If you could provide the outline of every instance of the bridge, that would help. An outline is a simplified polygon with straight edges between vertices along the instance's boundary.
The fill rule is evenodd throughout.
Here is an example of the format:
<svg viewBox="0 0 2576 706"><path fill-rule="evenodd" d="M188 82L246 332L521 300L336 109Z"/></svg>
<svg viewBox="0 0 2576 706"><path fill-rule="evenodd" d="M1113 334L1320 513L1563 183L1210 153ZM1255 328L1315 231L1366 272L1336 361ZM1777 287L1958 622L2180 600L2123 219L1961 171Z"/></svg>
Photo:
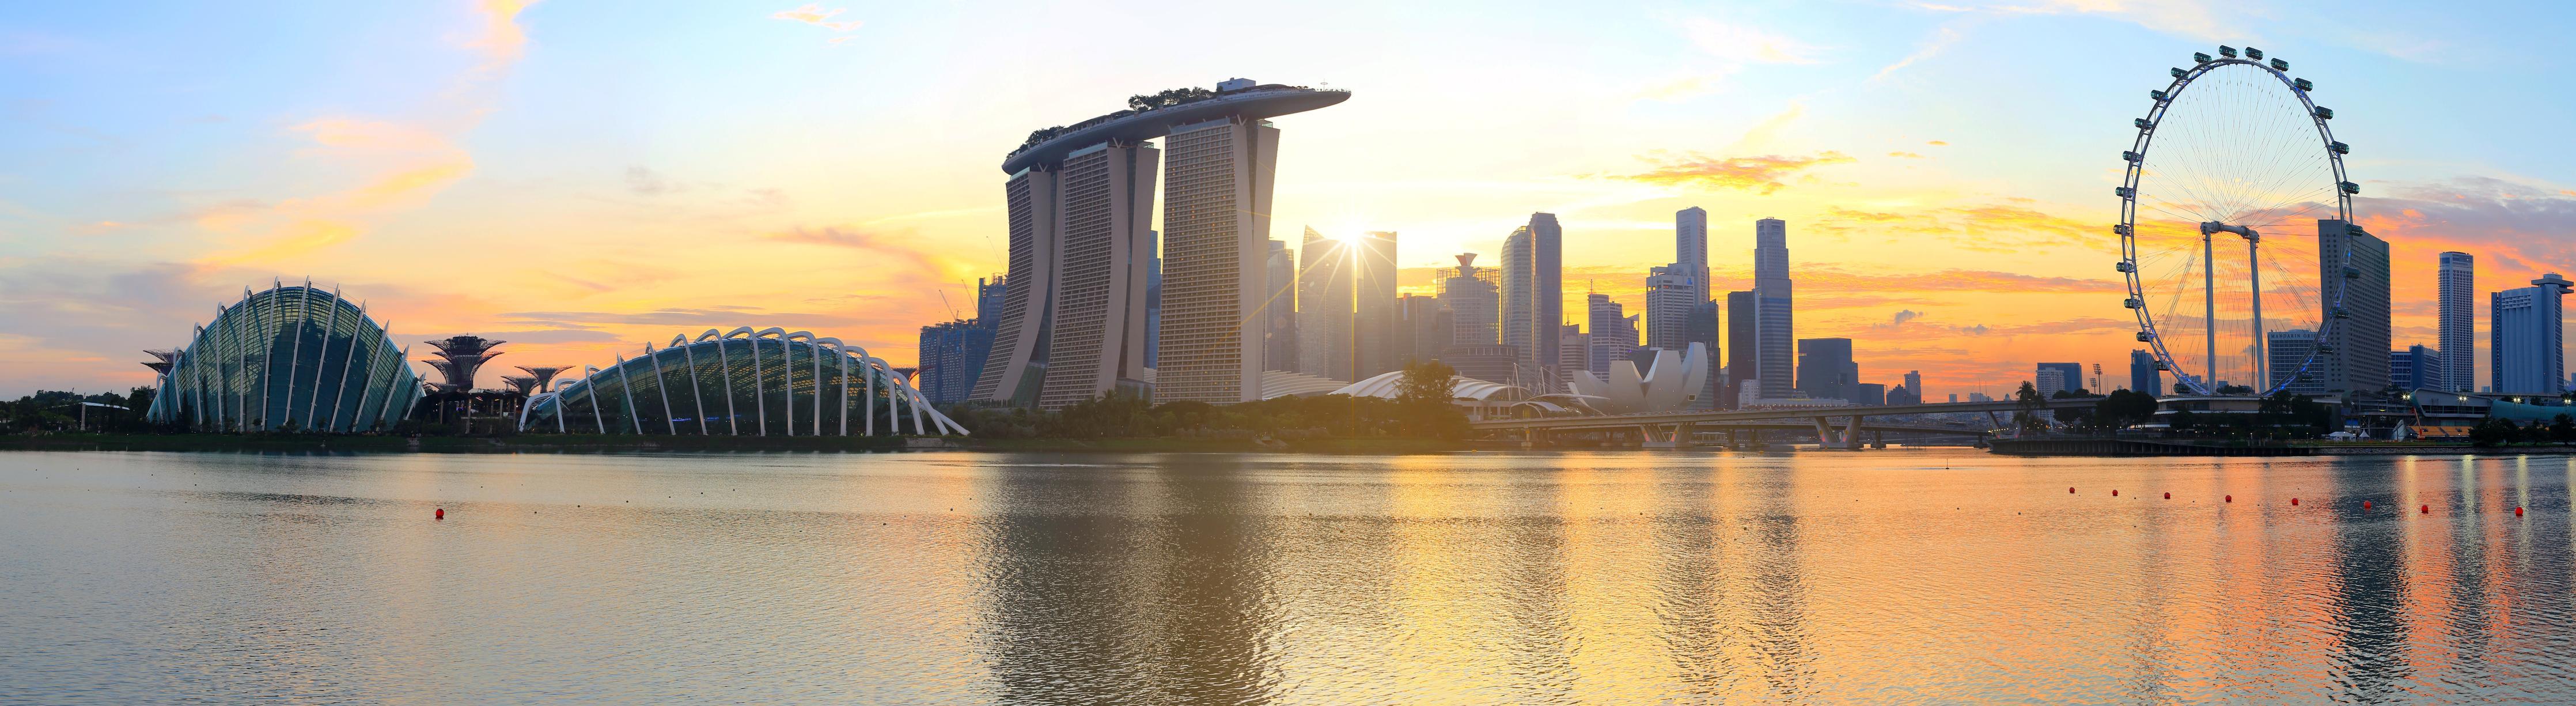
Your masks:
<svg viewBox="0 0 2576 706"><path fill-rule="evenodd" d="M1977 402L1680 412L1599 416L1480 420L1469 425L1477 431L1498 435L1519 432L1525 442L1537 443L1553 432L1637 432L1648 448L1688 446L1696 428L1813 430L1824 447L1859 449L1861 432L1926 433L1983 436L2007 424L1998 414L2022 411L2023 405L2015 400ZM1905 421L1871 421L1875 418L1954 413L1985 413L1992 425L1984 427ZM2040 409L2091 409L2100 398L2043 399Z"/></svg>

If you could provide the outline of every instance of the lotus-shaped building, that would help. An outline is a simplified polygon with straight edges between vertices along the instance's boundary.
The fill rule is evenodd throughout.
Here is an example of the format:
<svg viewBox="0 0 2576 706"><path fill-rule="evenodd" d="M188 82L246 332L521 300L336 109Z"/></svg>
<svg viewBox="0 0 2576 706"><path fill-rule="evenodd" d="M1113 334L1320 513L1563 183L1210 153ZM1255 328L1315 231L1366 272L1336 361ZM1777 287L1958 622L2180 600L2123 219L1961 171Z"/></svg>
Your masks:
<svg viewBox="0 0 2576 706"><path fill-rule="evenodd" d="M727 331L709 329L693 339L677 335L663 349L647 344L638 358L619 356L609 369L584 366L581 378L562 381L529 399L520 416L521 430L577 433L818 436L893 434L940 435L967 433L965 429L938 411L891 366L857 347L806 332L742 327Z"/></svg>
<svg viewBox="0 0 2576 706"><path fill-rule="evenodd" d="M384 327L369 317L364 307L307 284L290 288L279 283L263 293L245 290L242 300L229 307L219 305L213 322L196 328L189 344L167 360L146 419L200 431L293 431L352 432L389 429L404 417L423 393L422 380L407 364L407 350L396 347Z"/></svg>
<svg viewBox="0 0 2576 706"><path fill-rule="evenodd" d="M1618 360L1611 363L1607 380L1588 371L1574 371L1570 383L1575 393L1582 396L1595 409L1610 415L1683 411L1703 388L1708 374L1707 350L1703 343L1690 343L1686 351L1656 350L1649 372L1641 374L1632 360Z"/></svg>

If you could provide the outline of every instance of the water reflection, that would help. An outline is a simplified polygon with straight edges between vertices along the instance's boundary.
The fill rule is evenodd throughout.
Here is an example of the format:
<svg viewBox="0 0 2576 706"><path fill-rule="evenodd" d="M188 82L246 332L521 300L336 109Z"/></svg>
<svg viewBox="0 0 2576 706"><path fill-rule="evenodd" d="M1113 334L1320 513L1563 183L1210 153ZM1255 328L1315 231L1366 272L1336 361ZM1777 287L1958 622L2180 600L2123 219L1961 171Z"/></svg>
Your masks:
<svg viewBox="0 0 2576 706"><path fill-rule="evenodd" d="M353 456L303 459L187 454L0 455L0 648L0 692L35 702L288 699L499 702L562 698L903 703L1501 703L2433 701L2576 701L2576 518L2567 509L2576 460L2541 457L2185 460L2145 464L1916 452L1776 455L1584 453L1371 457L1132 455ZM78 459L82 475L39 470Z"/></svg>

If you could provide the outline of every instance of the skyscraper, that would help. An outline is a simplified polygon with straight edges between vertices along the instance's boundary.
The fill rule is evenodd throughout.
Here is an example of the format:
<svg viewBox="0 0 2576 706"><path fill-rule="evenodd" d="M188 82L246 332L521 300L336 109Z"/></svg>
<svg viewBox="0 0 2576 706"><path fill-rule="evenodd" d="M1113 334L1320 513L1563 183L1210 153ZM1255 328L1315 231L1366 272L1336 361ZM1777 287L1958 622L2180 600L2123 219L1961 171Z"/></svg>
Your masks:
<svg viewBox="0 0 2576 706"><path fill-rule="evenodd" d="M2320 294L2323 302L2341 304L2331 315L2336 319L2319 341L2319 362L2323 363L2322 383L2326 391L2353 394L2375 394L2387 387L2391 335L2389 250L2386 242L2343 220L2319 219Z"/></svg>
<svg viewBox="0 0 2576 706"><path fill-rule="evenodd" d="M1727 294L1725 357L1729 380L1720 401L1730 409L1736 405L1745 387L1744 383L1758 379L1757 375L1759 348L1756 344L1758 337L1758 294L1753 291L1732 291Z"/></svg>
<svg viewBox="0 0 2576 706"><path fill-rule="evenodd" d="M2078 363L2065 362L2049 363L2036 363L2036 370L2043 374L2053 371L2060 385L2054 387L2043 385L2037 386L2037 390L2043 397L2053 397L2057 392L2079 390L2083 389L2083 366ZM2040 379L2035 376L2034 383Z"/></svg>
<svg viewBox="0 0 2576 706"><path fill-rule="evenodd" d="M1761 395L1768 398L1787 397L1795 384L1793 290L1790 274L1785 221L1767 218L1756 221L1755 290L1757 302L1756 361L1756 378L1760 381Z"/></svg>
<svg viewBox="0 0 2576 706"><path fill-rule="evenodd" d="M1903 386L1915 395L1918 400L1923 399L1926 394L1923 388L1922 378L1919 371L1910 370L1903 375Z"/></svg>
<svg viewBox="0 0 2576 706"><path fill-rule="evenodd" d="M1007 291L1007 281L1000 276L977 282L976 318L962 319L921 327L919 335L919 390L933 405L944 405L967 401L989 358L994 335L994 325Z"/></svg>
<svg viewBox="0 0 2576 706"><path fill-rule="evenodd" d="M1798 340L1797 390L1812 399L1848 400L1857 393L1857 372L1852 341L1848 338L1816 338Z"/></svg>
<svg viewBox="0 0 2576 706"><path fill-rule="evenodd" d="M1540 212L1532 214L1526 227L1531 235L1532 271L1530 280L1533 340L1529 356L1543 368L1552 367L1561 356L1554 336L1565 320L1562 280L1562 230L1555 214ZM1549 378L1564 378L1562 370Z"/></svg>
<svg viewBox="0 0 2576 706"><path fill-rule="evenodd" d="M1397 306L1401 320L1397 337L1398 365L1439 359L1442 350L1449 346L1454 337L1452 320L1443 310L1441 302L1434 296L1406 294L1399 299Z"/></svg>
<svg viewBox="0 0 2576 706"><path fill-rule="evenodd" d="M1352 381L1399 369L1410 352L1397 346L1395 334L1402 318L1397 299L1397 233L1382 232L1364 232L1354 245L1352 259L1354 296L1353 341L1355 366Z"/></svg>
<svg viewBox="0 0 2576 706"><path fill-rule="evenodd" d="M1720 303L1712 300L1699 302L1694 308L1690 323L1689 341L1701 343L1707 352L1705 362L1708 367L1702 389L1694 399L1691 409L1698 410L1719 409L1721 393L1726 386L1722 373L1725 364L1719 344L1721 320ZM1700 287L1704 292L1708 286L1704 279ZM1687 345L1682 349L1687 353Z"/></svg>
<svg viewBox="0 0 2576 706"><path fill-rule="evenodd" d="M1611 365L1614 361L1627 359L1637 346L1638 341L1634 318L1626 315L1622 305L1611 300L1608 295L1593 293L1587 295L1587 323L1589 347L1586 369L1597 375L1608 375Z"/></svg>
<svg viewBox="0 0 2576 706"><path fill-rule="evenodd" d="M2490 367L2491 391L2499 393L2525 393L2558 394L2564 390L2564 359L2561 299L2570 289L2570 282L2553 272L2531 282L2533 286L2492 293L2490 308Z"/></svg>
<svg viewBox="0 0 2576 706"><path fill-rule="evenodd" d="M1147 368L1156 367L1159 344L1159 323L1161 319L1161 263L1159 255L1159 232L1149 231L1152 240L1156 245L1148 263L1143 343L1145 347L1143 365Z"/></svg>
<svg viewBox="0 0 2576 706"><path fill-rule="evenodd" d="M1438 269L1434 275L1439 301L1453 314L1454 334L1448 345L1494 345L1500 342L1498 327L1500 272L1493 268L1481 268L1474 265L1475 253L1462 253L1456 256L1458 267Z"/></svg>
<svg viewBox="0 0 2576 706"><path fill-rule="evenodd" d="M1156 253L1158 235L1149 229L1157 164L1167 193L1161 249L1165 287L1156 353L1160 399L1233 402L1259 400L1266 323L1256 312L1272 291L1262 282L1278 132L1263 119L1328 106L1345 100L1349 93L1262 83L1230 78L1202 97L1113 113L1061 128L1040 129L1003 159L1010 226L1008 289L990 357L973 393L979 399L1055 408L1125 386L1143 392L1148 267ZM1163 136L1171 161L1145 142Z"/></svg>
<svg viewBox="0 0 2576 706"><path fill-rule="evenodd" d="M1558 356L1553 367L1554 382L1561 390L1569 384L1572 371L1589 370L1590 345L1588 336L1584 334L1582 324L1565 324L1560 327L1557 346Z"/></svg>
<svg viewBox="0 0 2576 706"><path fill-rule="evenodd" d="M2159 397L2164 397L2167 393L2162 381L2161 371L2155 367L2158 361L2150 351L2133 349L2130 356L2130 378L2128 389Z"/></svg>
<svg viewBox="0 0 2576 706"><path fill-rule="evenodd" d="M1265 364L1269 370L1297 371L1297 311L1295 289L1298 283L1295 253L1284 240L1269 239L1264 269L1266 286L1271 290L1261 307L1265 328L1264 336Z"/></svg>
<svg viewBox="0 0 2576 706"><path fill-rule="evenodd" d="M1500 262L1500 308L1498 333L1502 344L1518 347L1526 355L1535 353L1534 339L1537 335L1534 290L1537 269L1535 259L1534 237L1525 225L1515 229L1504 241Z"/></svg>
<svg viewBox="0 0 2576 706"><path fill-rule="evenodd" d="M1676 212L1676 255L1675 264L1688 268L1695 279L1706 289L1709 279L1707 220L1706 210L1699 207L1689 207Z"/></svg>
<svg viewBox="0 0 2576 706"><path fill-rule="evenodd" d="M2476 388L2476 362L2479 358L2474 350L2474 258L2470 254L2459 252L2442 252L2437 277L2438 323L2437 346L2443 365L2442 382L2424 386L2454 392L2473 392Z"/></svg>
<svg viewBox="0 0 2576 706"><path fill-rule="evenodd" d="M1336 380L1353 381L1354 285L1354 249L1347 242L1327 237L1310 228L1305 228L1298 282L1298 372Z"/></svg>
<svg viewBox="0 0 2576 706"><path fill-rule="evenodd" d="M1707 300L1691 268L1681 263L1668 266L1653 267L1645 281L1646 297L1646 345L1668 350L1683 351L1693 341L1693 317Z"/></svg>

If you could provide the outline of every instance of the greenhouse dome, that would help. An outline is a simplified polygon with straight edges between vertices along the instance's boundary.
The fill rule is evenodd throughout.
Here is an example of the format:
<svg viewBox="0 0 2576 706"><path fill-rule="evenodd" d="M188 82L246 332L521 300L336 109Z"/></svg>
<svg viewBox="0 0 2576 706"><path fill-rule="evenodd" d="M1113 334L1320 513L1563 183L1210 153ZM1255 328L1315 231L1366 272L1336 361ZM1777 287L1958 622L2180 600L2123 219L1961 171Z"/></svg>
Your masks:
<svg viewBox="0 0 2576 706"><path fill-rule="evenodd" d="M423 392L420 378L406 363L407 351L396 347L383 326L368 317L364 307L310 285L274 287L256 294L246 289L242 300L229 307L219 306L213 322L196 328L192 339L161 375L147 418L155 423L177 425L199 431L295 431L350 432L388 429L404 418Z"/></svg>
<svg viewBox="0 0 2576 706"><path fill-rule="evenodd" d="M742 327L727 331L709 329L693 339L676 335L664 349L646 345L641 356L630 359L620 356L609 369L584 366L582 375L531 398L520 416L521 430L579 433L811 436L897 434L931 435L966 434L966 430L934 408L890 366L859 348L806 332Z"/></svg>

